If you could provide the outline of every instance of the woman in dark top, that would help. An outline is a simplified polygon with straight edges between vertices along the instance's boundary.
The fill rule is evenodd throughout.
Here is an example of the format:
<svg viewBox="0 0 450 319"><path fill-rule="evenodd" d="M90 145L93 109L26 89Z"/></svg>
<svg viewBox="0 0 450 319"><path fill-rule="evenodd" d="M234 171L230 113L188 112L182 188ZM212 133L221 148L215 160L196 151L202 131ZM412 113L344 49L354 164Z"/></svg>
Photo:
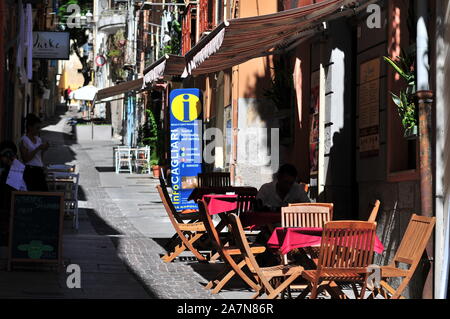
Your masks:
<svg viewBox="0 0 450 319"><path fill-rule="evenodd" d="M26 134L21 139L19 146L21 157L26 167L24 173L24 179L28 187L28 191L48 191L44 169L44 165L42 159L43 152L44 152L49 148L49 144L43 142L39 136L41 125L41 121L35 114L29 114L26 119Z"/></svg>

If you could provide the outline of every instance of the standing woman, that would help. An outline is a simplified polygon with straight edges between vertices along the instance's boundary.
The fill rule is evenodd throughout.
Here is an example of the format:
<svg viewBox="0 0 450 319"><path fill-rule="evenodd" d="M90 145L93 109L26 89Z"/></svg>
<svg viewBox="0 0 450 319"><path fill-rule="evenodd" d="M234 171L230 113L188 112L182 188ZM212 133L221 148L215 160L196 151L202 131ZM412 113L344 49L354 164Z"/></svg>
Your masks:
<svg viewBox="0 0 450 319"><path fill-rule="evenodd" d="M49 148L49 143L43 143L39 135L41 127L41 121L35 114L29 114L26 119L26 134L21 139L19 146L22 159L26 166L23 177L29 191L48 191L42 158L42 153Z"/></svg>

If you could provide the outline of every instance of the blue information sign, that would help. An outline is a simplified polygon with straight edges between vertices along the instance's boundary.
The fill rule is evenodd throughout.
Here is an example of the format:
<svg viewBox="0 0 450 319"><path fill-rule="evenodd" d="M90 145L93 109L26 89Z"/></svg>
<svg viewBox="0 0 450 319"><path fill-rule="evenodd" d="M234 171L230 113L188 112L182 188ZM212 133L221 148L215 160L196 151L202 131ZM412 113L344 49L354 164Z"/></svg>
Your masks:
<svg viewBox="0 0 450 319"><path fill-rule="evenodd" d="M197 184L197 174L201 172L202 162L201 139L201 128L202 122L200 117L202 109L199 89L175 89L170 94L170 132L171 154L171 166L172 202L177 210L194 209L198 209L197 204L192 201L188 201L188 198Z"/></svg>

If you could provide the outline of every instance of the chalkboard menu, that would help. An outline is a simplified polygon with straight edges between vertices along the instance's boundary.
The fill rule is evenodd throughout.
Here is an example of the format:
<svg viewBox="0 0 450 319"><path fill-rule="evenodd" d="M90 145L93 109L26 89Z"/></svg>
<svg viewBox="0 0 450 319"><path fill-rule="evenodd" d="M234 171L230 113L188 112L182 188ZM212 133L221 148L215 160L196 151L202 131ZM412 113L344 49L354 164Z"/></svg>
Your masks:
<svg viewBox="0 0 450 319"><path fill-rule="evenodd" d="M12 198L10 228L9 257L8 267L10 270L12 262L29 262L60 263L62 259L62 238L64 202L62 193L19 192L13 192Z"/></svg>

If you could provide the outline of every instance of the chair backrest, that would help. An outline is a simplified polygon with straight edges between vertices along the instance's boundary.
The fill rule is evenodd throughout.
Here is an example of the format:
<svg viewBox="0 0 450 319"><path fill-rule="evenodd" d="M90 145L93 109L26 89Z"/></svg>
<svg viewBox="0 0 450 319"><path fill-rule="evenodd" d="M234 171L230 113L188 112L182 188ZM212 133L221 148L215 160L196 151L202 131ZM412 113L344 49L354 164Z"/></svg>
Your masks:
<svg viewBox="0 0 450 319"><path fill-rule="evenodd" d="M218 251L222 258L226 258L223 253L222 248L223 250L223 244L220 238L220 236L216 229L208 210L207 206L204 200L200 200L196 203L198 203L199 213L201 220L202 220L206 230L209 237L216 249Z"/></svg>
<svg viewBox="0 0 450 319"><path fill-rule="evenodd" d="M333 204L329 203L301 203L297 204L290 204L289 207L282 207L282 227L300 227L323 228L326 223L332 220L333 216Z"/></svg>
<svg viewBox="0 0 450 319"><path fill-rule="evenodd" d="M210 173L199 173L197 177L198 177L198 184L197 182L198 187L222 187L231 186L230 172L212 172Z"/></svg>
<svg viewBox="0 0 450 319"><path fill-rule="evenodd" d="M256 195L240 194L238 194L237 201L237 207L236 214L239 216L243 213L250 211L253 211L255 206L256 200Z"/></svg>
<svg viewBox="0 0 450 319"><path fill-rule="evenodd" d="M415 268L419 262L426 248L432 234L435 225L436 219L435 217L427 217L414 214L411 219L397 251L393 259L393 263L402 263L410 265Z"/></svg>
<svg viewBox="0 0 450 319"><path fill-rule="evenodd" d="M369 217L368 221L371 222L376 222L377 217L379 210L381 202L378 200L376 200L373 204L373 206L370 214Z"/></svg>
<svg viewBox="0 0 450 319"><path fill-rule="evenodd" d="M55 191L63 191L64 195L65 201L77 201L78 199L79 177L79 173L58 172L54 171L48 173L48 177L50 180L50 188Z"/></svg>
<svg viewBox="0 0 450 319"><path fill-rule="evenodd" d="M334 221L326 224L323 231L320 249L320 253L317 268L319 271L324 270L334 270L338 269L359 272L367 272L367 267L373 263L374 247L376 232L376 223L361 221Z"/></svg>
<svg viewBox="0 0 450 319"><path fill-rule="evenodd" d="M156 187L161 199L163 203L163 205L172 223L175 224L182 223L182 221L179 217L174 205L173 204L169 194L165 185L157 185Z"/></svg>
<svg viewBox="0 0 450 319"><path fill-rule="evenodd" d="M123 159L127 159L131 158L131 148L127 147L119 147L121 148L117 148L117 154L118 158Z"/></svg>
<svg viewBox="0 0 450 319"><path fill-rule="evenodd" d="M233 236L244 257L251 272L255 273L260 279L262 283L265 287L270 287L270 284L268 280L264 275L261 270L251 249L239 218L236 214L229 214L227 216Z"/></svg>
<svg viewBox="0 0 450 319"><path fill-rule="evenodd" d="M146 160L150 158L150 150L149 146L144 146L146 147L139 147L136 151L136 155L137 159L139 159Z"/></svg>

